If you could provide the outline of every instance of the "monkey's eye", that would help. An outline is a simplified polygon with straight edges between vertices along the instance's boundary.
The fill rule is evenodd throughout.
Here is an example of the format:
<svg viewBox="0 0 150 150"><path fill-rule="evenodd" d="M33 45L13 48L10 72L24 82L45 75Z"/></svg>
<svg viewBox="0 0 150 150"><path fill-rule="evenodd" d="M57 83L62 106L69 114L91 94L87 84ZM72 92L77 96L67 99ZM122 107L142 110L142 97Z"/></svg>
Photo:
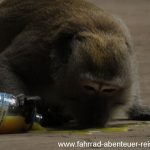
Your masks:
<svg viewBox="0 0 150 150"><path fill-rule="evenodd" d="M101 91L104 93L109 93L107 94L111 93L115 93L116 91L116 89L105 89Z"/></svg>
<svg viewBox="0 0 150 150"><path fill-rule="evenodd" d="M108 94L114 94L119 91L119 88L117 86L109 85L103 85L102 87L101 85L100 91L101 93Z"/></svg>
<svg viewBox="0 0 150 150"><path fill-rule="evenodd" d="M113 103L114 108L115 107L119 106L124 105L127 103L123 101L117 101Z"/></svg>
<svg viewBox="0 0 150 150"><path fill-rule="evenodd" d="M84 89L90 93L96 93L97 91L95 88L87 85L86 86L85 84Z"/></svg>
<svg viewBox="0 0 150 150"><path fill-rule="evenodd" d="M85 93L86 92L88 94L94 94L99 92L99 83L96 83L92 81L87 80L89 81L83 81L82 80L81 85Z"/></svg>

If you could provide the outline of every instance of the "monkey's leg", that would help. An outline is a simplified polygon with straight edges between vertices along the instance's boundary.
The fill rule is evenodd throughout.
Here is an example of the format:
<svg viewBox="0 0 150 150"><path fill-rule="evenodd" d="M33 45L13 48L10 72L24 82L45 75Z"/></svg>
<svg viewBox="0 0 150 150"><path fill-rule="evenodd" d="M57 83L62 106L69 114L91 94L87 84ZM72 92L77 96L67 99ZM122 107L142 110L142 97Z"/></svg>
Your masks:
<svg viewBox="0 0 150 150"><path fill-rule="evenodd" d="M25 93L25 87L20 78L14 73L12 69L4 58L3 59L1 54L0 59L0 92L5 92L10 93L16 95L20 94L21 93Z"/></svg>

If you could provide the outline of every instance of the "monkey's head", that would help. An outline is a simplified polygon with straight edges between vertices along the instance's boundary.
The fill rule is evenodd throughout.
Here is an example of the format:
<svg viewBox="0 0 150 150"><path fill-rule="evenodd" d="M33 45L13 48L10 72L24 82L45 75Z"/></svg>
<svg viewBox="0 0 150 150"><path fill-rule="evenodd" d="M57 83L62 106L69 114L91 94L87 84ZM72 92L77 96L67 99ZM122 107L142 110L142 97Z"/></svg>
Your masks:
<svg viewBox="0 0 150 150"><path fill-rule="evenodd" d="M65 36L57 46L57 50L55 49L53 57L54 60L52 64L56 71L54 75L55 77L56 101L63 106L65 113L70 115L77 123L81 127L87 127L98 126L102 127L106 125L106 124L113 112L118 106L126 104L129 98L129 89L131 85L130 54L129 46L124 36L120 34L115 34L100 32L94 32L84 31L78 33L72 37L67 38L67 40L64 44Z"/></svg>

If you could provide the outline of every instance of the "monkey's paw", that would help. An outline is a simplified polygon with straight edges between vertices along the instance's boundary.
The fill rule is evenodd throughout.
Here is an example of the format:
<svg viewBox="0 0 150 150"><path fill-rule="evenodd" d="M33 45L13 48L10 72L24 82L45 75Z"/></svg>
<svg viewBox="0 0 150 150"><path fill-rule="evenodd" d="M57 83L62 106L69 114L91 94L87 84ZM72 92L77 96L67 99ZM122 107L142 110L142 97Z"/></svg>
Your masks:
<svg viewBox="0 0 150 150"><path fill-rule="evenodd" d="M132 105L134 106L130 108L128 112L129 118L129 119L136 120L146 121L150 120L150 107L143 105Z"/></svg>

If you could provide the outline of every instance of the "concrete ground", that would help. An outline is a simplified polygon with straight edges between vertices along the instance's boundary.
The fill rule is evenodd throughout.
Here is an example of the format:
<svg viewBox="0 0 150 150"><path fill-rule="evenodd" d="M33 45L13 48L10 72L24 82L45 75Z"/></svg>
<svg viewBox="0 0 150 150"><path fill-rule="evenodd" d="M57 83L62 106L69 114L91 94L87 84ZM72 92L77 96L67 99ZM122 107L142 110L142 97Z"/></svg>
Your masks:
<svg viewBox="0 0 150 150"><path fill-rule="evenodd" d="M138 142L136 148L106 148L109 149L131 149L142 150L140 149L146 150L150 149L150 125L146 123L138 123L137 121L135 126L132 123L136 123L131 121L131 125L128 127L122 128L120 132L119 128L115 130L119 132L96 131L83 133L75 132L49 132L35 133L33 132L22 134L0 135L0 150L48 150L66 149L70 150L75 149L88 149L90 150L95 149L94 146L89 148L86 147L80 148L86 145L84 141L89 142L109 142L107 141L116 142L128 142L128 144L131 142ZM127 24L131 32L133 39L139 62L139 68L140 78L139 76L141 87L141 96L144 104L150 105L150 99L149 101L150 94L149 90L150 80L150 47L149 49L150 41L150 0L108 0L110 1L102 0L89 0L91 1L99 6L104 9L108 11L121 17ZM76 142L80 141L79 147L74 148L72 147L66 148L64 147L59 149L58 142ZM115 122L115 124L125 124L130 122L121 121L119 122ZM105 148L100 148L96 147L99 149L103 149Z"/></svg>

